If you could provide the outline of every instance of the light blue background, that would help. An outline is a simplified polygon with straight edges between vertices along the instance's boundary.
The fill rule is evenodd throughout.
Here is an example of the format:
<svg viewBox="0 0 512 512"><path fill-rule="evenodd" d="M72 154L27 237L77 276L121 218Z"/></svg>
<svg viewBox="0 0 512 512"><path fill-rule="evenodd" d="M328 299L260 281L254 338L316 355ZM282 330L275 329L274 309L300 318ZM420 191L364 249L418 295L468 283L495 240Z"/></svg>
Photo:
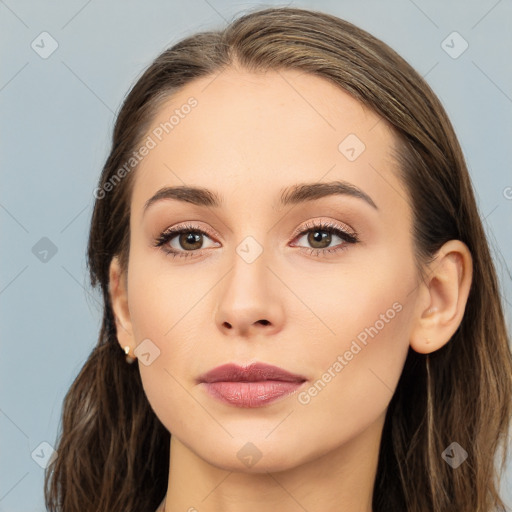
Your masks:
<svg viewBox="0 0 512 512"><path fill-rule="evenodd" d="M86 243L97 178L108 153L114 116L129 88L144 69L164 48L196 31L222 27L237 14L256 5L270 6L284 3L228 2L223 0L159 1L122 1L76 0L64 2L0 0L1 67L0 82L1 127L0 204L1 241L0 294L1 327L0 389L0 512L22 512L43 511L43 472L30 455L42 441L53 445L58 431L63 397L97 340L100 320L99 294L90 290L85 264ZM510 60L512 45L512 4L509 0L441 1L411 0L381 1L291 2L287 5L317 9L347 19L390 44L426 78L447 109L464 150L502 285L509 327L511 323L512 200L505 197L507 188L512 186L512 71ZM42 31L48 31L60 46L48 59L42 59L30 46ZM457 60L450 57L440 44L453 31L458 31L470 46ZM57 246L57 253L44 264L32 253L32 248L42 237L47 237ZM511 471L502 485L504 495L511 504Z"/></svg>

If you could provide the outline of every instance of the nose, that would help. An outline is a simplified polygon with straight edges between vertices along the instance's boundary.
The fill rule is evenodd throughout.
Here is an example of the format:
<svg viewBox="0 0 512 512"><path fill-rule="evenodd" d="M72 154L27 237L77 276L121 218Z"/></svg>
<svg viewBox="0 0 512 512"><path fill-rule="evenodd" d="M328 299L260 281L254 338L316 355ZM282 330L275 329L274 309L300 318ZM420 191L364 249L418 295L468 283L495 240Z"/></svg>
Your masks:
<svg viewBox="0 0 512 512"><path fill-rule="evenodd" d="M216 322L218 327L224 335L239 337L250 337L254 335L268 335L275 334L283 328L284 316L283 305L280 295L282 288L273 273L267 266L263 254L253 262L248 263L236 255L232 269L228 274L223 282L216 312Z"/></svg>

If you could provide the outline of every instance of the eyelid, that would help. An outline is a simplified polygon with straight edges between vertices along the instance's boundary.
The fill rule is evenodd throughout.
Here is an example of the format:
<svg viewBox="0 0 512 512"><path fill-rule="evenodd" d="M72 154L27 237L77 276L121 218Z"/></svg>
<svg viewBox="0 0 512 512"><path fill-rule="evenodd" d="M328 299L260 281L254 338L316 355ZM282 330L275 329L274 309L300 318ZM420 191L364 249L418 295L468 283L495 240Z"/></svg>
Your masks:
<svg viewBox="0 0 512 512"><path fill-rule="evenodd" d="M323 227L335 228L354 238L358 238L359 234L355 230L351 228L346 224L339 221L333 221L333 220L320 217L316 217L309 220L294 231L292 238L294 239L298 236L304 234L304 232L308 231L312 229L318 229L320 224Z"/></svg>
<svg viewBox="0 0 512 512"><path fill-rule="evenodd" d="M219 237L214 233L212 229L208 227L203 225L197 221L185 221L185 222L174 225L167 228L161 232L161 235L165 235L171 233L176 234L182 231L202 231L210 237L215 239Z"/></svg>
<svg viewBox="0 0 512 512"><path fill-rule="evenodd" d="M334 221L320 217L316 217L309 220L299 226L293 233L291 237L293 241L297 237L312 229L318 228L320 224L325 227L337 228L349 235L358 238L358 233L347 225L339 221ZM187 221L181 224L179 223L175 226L171 226L162 231L160 235L165 235L169 233L183 231L187 230L194 231L200 230L205 232L210 238L220 238L207 226L199 225L199 223L195 224L198 221Z"/></svg>

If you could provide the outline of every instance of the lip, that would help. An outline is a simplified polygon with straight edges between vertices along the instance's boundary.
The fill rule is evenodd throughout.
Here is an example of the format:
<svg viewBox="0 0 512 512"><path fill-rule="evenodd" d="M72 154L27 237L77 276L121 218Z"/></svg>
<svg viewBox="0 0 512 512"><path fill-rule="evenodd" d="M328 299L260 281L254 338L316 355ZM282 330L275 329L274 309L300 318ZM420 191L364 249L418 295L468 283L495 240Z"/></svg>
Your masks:
<svg viewBox="0 0 512 512"><path fill-rule="evenodd" d="M291 373L281 368L263 363L253 363L245 366L229 363L215 368L199 377L199 381L210 395L223 402L235 406L249 408L261 407L292 393L302 386L307 379L301 375Z"/></svg>

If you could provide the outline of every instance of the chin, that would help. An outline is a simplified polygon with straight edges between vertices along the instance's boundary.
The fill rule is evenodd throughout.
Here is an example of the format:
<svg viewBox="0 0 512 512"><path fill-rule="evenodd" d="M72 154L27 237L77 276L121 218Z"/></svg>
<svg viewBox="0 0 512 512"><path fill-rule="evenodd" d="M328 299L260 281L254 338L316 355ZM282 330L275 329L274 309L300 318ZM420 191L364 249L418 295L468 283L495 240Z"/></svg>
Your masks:
<svg viewBox="0 0 512 512"><path fill-rule="evenodd" d="M298 462L291 458L291 454L287 453L279 454L272 453L267 455L263 454L260 459L253 463L241 461L236 458L230 457L225 454L215 459L208 460L209 463L220 469L239 473L252 474L259 474L274 473L288 470L298 465Z"/></svg>
<svg viewBox="0 0 512 512"><path fill-rule="evenodd" d="M206 453L196 450L196 454L212 465L223 470L241 473L261 473L285 471L303 463L307 454L297 446L287 446L277 438L271 442L267 440L256 440L252 442L244 438L231 438L228 444L216 443L209 444L210 450Z"/></svg>

